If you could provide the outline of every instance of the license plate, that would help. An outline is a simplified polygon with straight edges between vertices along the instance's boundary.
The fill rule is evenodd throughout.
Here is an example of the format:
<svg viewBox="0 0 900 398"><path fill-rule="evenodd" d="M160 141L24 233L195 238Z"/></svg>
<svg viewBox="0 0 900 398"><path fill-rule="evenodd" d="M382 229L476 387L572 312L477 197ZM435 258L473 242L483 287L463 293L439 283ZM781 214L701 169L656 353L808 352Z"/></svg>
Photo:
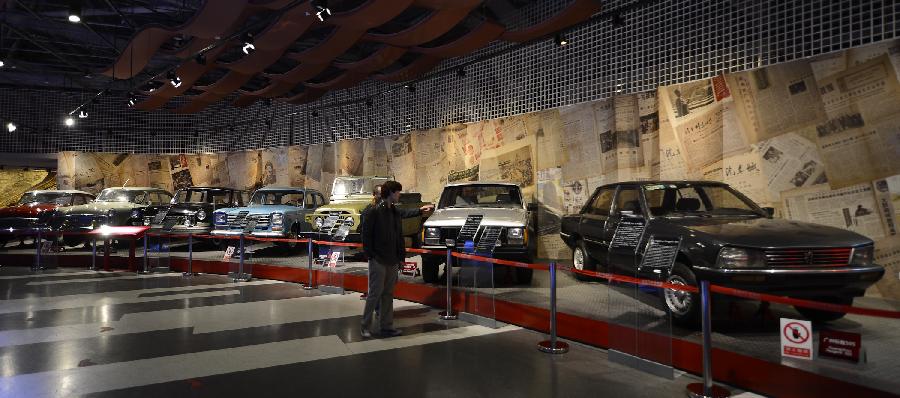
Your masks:
<svg viewBox="0 0 900 398"><path fill-rule="evenodd" d="M334 238L339 240L343 240L348 236L351 227L349 225L343 224L345 225L341 225L335 233Z"/></svg>

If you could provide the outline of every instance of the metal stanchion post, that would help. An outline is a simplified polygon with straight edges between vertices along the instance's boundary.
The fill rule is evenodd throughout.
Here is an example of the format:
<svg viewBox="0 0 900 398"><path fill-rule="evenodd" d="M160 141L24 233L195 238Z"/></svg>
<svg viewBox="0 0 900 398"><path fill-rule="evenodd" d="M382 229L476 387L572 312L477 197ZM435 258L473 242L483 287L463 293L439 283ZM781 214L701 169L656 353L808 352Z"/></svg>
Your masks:
<svg viewBox="0 0 900 398"><path fill-rule="evenodd" d="M557 341L557 319L556 270L556 262L551 262L549 267L550 279L550 339L546 341L542 341L538 343L538 349L543 352L554 354L562 354L569 351L569 345L565 342L561 342Z"/></svg>
<svg viewBox="0 0 900 398"><path fill-rule="evenodd" d="M148 239L149 233L145 232L143 246L144 244L144 254L143 269L137 272L140 274L150 274L151 272L150 268L148 255L149 251L149 246Z"/></svg>
<svg viewBox="0 0 900 398"><path fill-rule="evenodd" d="M188 268L187 272L183 272L183 277L196 276L197 274L193 272L192 267L193 247L193 243L192 234L188 232Z"/></svg>
<svg viewBox="0 0 900 398"><path fill-rule="evenodd" d="M712 346L711 337L711 306L709 285L709 281L704 280L700 282L701 308L701 316L703 339L703 383L692 383L687 386L687 395L692 398L726 398L731 396L730 391L721 386L713 385L711 355Z"/></svg>
<svg viewBox="0 0 900 398"><path fill-rule="evenodd" d="M313 240L310 235L308 238L307 252L308 262L308 283L304 286L304 290L310 290L314 289L313 282Z"/></svg>
<svg viewBox="0 0 900 398"><path fill-rule="evenodd" d="M238 271L234 278L233 283L243 279L244 269L244 235L242 232L239 236L239 266Z"/></svg>
<svg viewBox="0 0 900 398"><path fill-rule="evenodd" d="M452 306L452 260L453 262L452 254L452 250L455 246L455 240L449 239L445 240L446 250L446 262L445 267L446 289L446 310L440 313L440 319L445 320L454 320L459 319L457 315L453 313Z"/></svg>
<svg viewBox="0 0 900 398"><path fill-rule="evenodd" d="M37 233L36 237L34 241L36 253L35 258L35 262L32 268L32 272L38 271L41 267L41 241L42 239L41 234L41 230L37 228Z"/></svg>
<svg viewBox="0 0 900 398"><path fill-rule="evenodd" d="M92 237L92 264L90 269L95 271L97 270L96 263L96 238Z"/></svg>

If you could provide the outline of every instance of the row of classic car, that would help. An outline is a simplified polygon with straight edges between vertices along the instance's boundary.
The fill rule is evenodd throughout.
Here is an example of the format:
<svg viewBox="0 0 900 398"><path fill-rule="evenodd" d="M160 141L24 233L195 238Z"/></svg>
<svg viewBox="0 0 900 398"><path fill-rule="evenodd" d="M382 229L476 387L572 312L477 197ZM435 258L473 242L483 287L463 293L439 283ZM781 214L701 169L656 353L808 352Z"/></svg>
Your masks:
<svg viewBox="0 0 900 398"><path fill-rule="evenodd" d="M874 249L872 240L850 231L814 224L772 218L772 209L764 209L724 183L700 181L645 181L616 183L598 187L578 213L561 217L560 237L572 250L572 267L584 271L607 271L692 286L702 279L726 286L847 305L883 276L884 268L873 263ZM288 187L261 187L249 199L246 192L227 188L193 187L178 191L174 197L164 190L153 188L106 188L95 198L82 191L35 191L25 194L16 205L0 210L0 244L27 229L80 230L105 225L148 225L161 232L226 235L249 234L253 236L291 238L311 230L326 239L358 242L362 213L372 201L372 188L390 177L336 177L329 202L317 190ZM506 182L464 182L447 184L431 217L404 219L403 232L415 248L443 249L450 245L456 249L507 260L532 262L536 256L535 205L527 203L518 185ZM695 323L700 315L697 295L666 289L659 296L677 323ZM644 258L655 241L678 242L674 261L660 265ZM437 283L444 256L423 255L422 272L425 282ZM494 271L521 283L531 283L532 269L494 266ZM816 320L834 320L844 314L797 308L803 315ZM400 207L418 208L424 205L420 194L403 193ZM590 279L582 273L575 273L577 279Z"/></svg>

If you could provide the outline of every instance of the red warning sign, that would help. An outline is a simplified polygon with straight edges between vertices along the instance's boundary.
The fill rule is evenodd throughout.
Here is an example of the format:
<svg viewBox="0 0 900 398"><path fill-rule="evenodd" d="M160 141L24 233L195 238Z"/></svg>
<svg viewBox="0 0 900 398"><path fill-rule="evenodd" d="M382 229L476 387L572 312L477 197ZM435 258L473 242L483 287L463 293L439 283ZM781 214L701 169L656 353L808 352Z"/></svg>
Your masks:
<svg viewBox="0 0 900 398"><path fill-rule="evenodd" d="M811 322L807 321L781 318L780 322L781 330L781 356L811 360L813 351Z"/></svg>

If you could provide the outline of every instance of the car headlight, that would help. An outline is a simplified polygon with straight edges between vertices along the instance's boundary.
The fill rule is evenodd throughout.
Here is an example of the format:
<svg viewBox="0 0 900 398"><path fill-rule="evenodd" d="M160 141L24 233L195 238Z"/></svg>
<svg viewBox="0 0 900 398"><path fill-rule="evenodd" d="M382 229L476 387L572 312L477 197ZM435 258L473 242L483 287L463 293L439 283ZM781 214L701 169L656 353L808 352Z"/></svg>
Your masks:
<svg viewBox="0 0 900 398"><path fill-rule="evenodd" d="M140 210L136 209L134 209L133 211L132 209L131 215L130 217L134 219L140 219L142 215Z"/></svg>
<svg viewBox="0 0 900 398"><path fill-rule="evenodd" d="M272 213L271 215L271 219L272 225L282 225L283 223L283 214L281 213Z"/></svg>
<svg viewBox="0 0 900 398"><path fill-rule="evenodd" d="M873 264L874 254L874 246L870 245L869 246L861 247L854 248L850 262L850 264L855 265L870 266Z"/></svg>
<svg viewBox="0 0 900 398"><path fill-rule="evenodd" d="M214 216L215 224L226 224L227 222L227 215L224 213L215 213Z"/></svg>
<svg viewBox="0 0 900 398"><path fill-rule="evenodd" d="M440 237L440 228L434 227L427 227L425 230L425 238L435 239L439 239Z"/></svg>
<svg viewBox="0 0 900 398"><path fill-rule="evenodd" d="M725 247L720 250L716 263L718 268L744 268L761 267L765 265L765 260L763 256L760 252L755 250L733 247Z"/></svg>
<svg viewBox="0 0 900 398"><path fill-rule="evenodd" d="M198 210L195 214L195 216L198 221L202 221L206 219L207 215L205 211L201 209L202 210Z"/></svg>
<svg viewBox="0 0 900 398"><path fill-rule="evenodd" d="M521 245L525 243L525 232L524 228L519 227L515 228L507 228L507 243L511 245Z"/></svg>
<svg viewBox="0 0 900 398"><path fill-rule="evenodd" d="M151 225L152 219L151 217L144 217L143 219L143 223L146 227L147 226Z"/></svg>
<svg viewBox="0 0 900 398"><path fill-rule="evenodd" d="M322 228L322 227L324 223L324 218L320 216L319 216L315 218L314 223L317 228Z"/></svg>
<svg viewBox="0 0 900 398"><path fill-rule="evenodd" d="M355 225L355 222L352 216L347 216L344 221L344 225L350 226L351 227Z"/></svg>

